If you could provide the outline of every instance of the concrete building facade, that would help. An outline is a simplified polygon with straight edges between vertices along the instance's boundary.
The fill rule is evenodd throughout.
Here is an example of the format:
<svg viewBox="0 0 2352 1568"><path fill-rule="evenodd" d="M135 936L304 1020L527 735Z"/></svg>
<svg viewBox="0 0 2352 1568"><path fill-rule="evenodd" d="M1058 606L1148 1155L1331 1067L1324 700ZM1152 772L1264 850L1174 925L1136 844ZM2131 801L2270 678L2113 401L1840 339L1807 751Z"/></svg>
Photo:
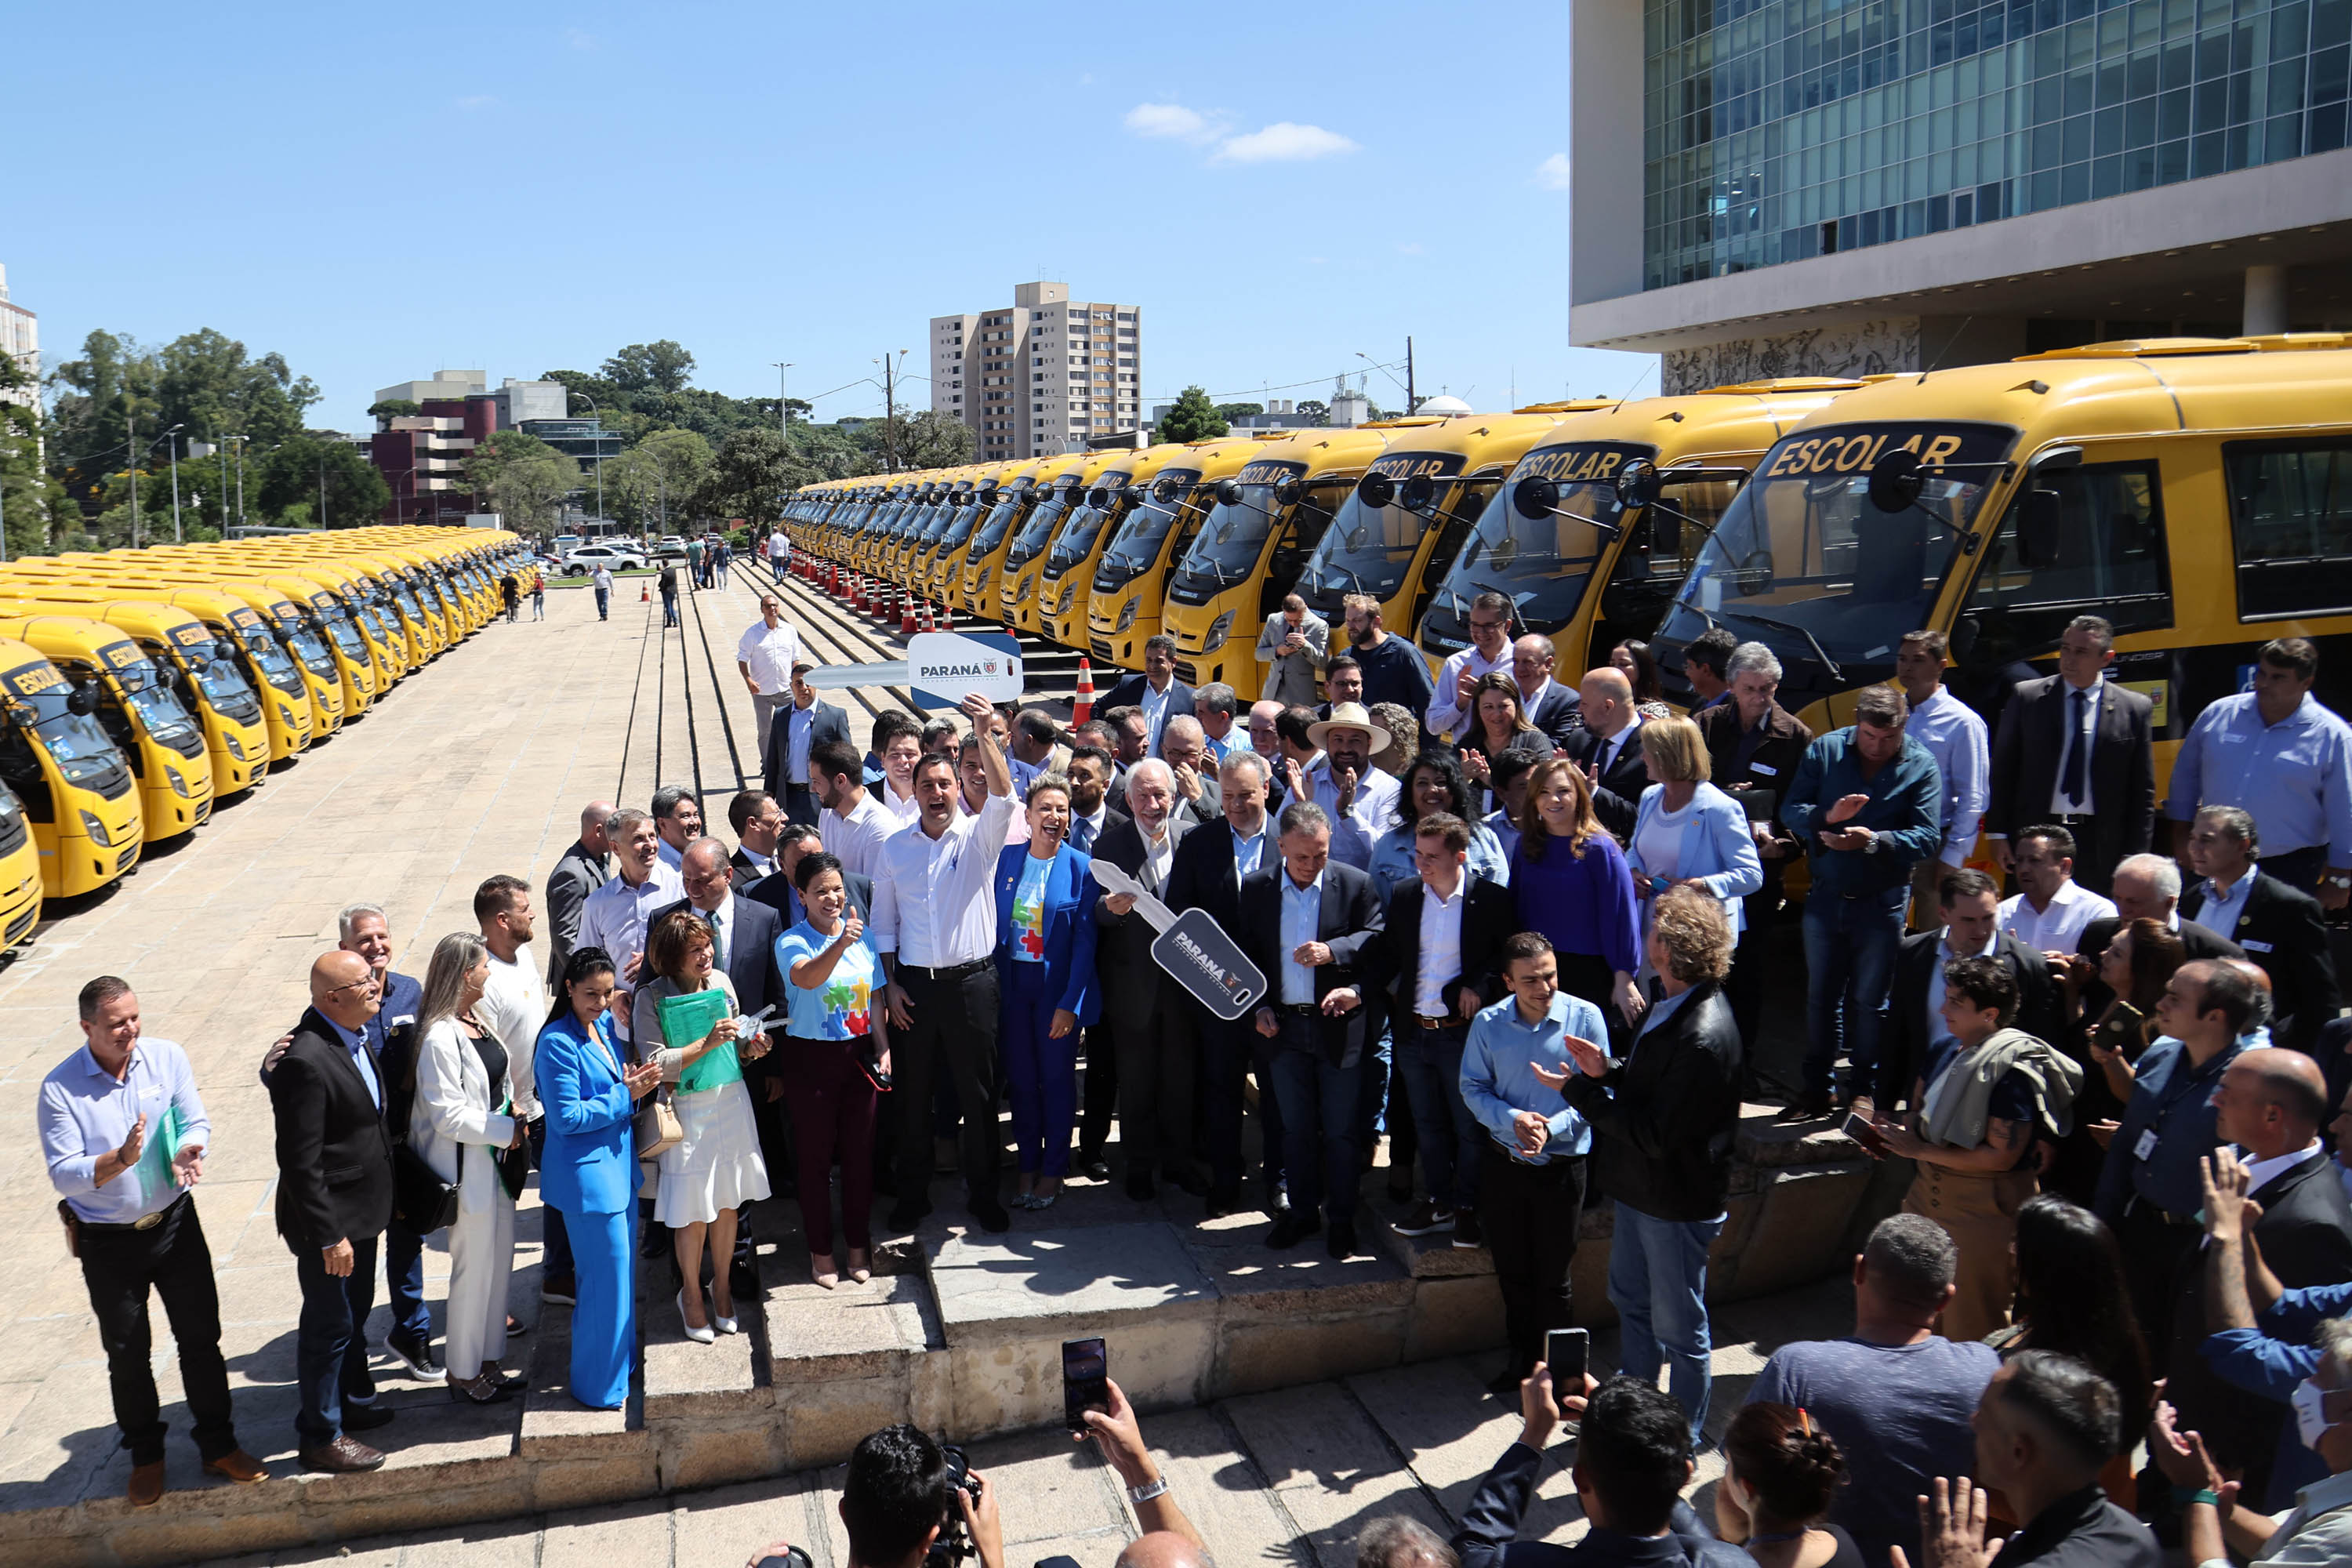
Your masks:
<svg viewBox="0 0 2352 1568"><path fill-rule="evenodd" d="M1071 300L1067 284L1042 281L1016 286L1012 306L974 313L933 317L929 334L932 410L955 416L975 432L979 458L1006 460L1080 451L1091 441L1140 425L1140 309L1136 305Z"/></svg>
<svg viewBox="0 0 2352 1568"><path fill-rule="evenodd" d="M2351 6L2338 0L1571 0L1571 340L1580 345L1660 353L1668 394L1763 375L1870 374L1983 361L2105 339L2352 328L2352 151L2346 146Z"/></svg>
<svg viewBox="0 0 2352 1568"><path fill-rule="evenodd" d="M570 419L567 390L562 382L507 379L493 392L483 370L443 369L432 378L377 389L376 402L404 400L419 405L417 415L385 416L368 443L370 459L392 488L393 497L383 511L383 521L395 523L435 522L462 525L466 516L488 510L467 482L467 460L477 444L499 429L523 429L584 462L618 455L619 436L603 430L599 421Z"/></svg>
<svg viewBox="0 0 2352 1568"><path fill-rule="evenodd" d="M37 313L10 300L5 265L0 265L0 353L8 355L29 379L24 386L0 389L0 400L29 406L37 406L40 369Z"/></svg>

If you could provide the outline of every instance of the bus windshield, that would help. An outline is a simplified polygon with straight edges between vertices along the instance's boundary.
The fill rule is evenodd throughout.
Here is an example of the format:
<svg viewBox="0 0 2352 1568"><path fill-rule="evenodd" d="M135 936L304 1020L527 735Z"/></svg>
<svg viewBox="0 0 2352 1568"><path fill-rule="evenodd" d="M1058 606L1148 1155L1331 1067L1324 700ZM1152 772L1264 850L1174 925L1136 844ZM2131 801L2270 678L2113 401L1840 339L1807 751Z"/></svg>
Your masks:
<svg viewBox="0 0 2352 1568"><path fill-rule="evenodd" d="M1158 562L1166 541L1179 516L1189 506L1190 484L1186 485L1173 500L1164 502L1150 499L1130 514L1121 525L1098 564L1094 587L1100 592L1114 589L1143 574Z"/></svg>
<svg viewBox="0 0 2352 1568"><path fill-rule="evenodd" d="M363 664L369 662L366 646L358 629L348 618L339 616L324 622L326 631L337 648L354 661Z"/></svg>
<svg viewBox="0 0 2352 1568"><path fill-rule="evenodd" d="M1070 509L1069 490L1053 493L1034 506L1008 550L1006 565L1010 568L1023 566L1044 552L1054 536L1055 529Z"/></svg>
<svg viewBox="0 0 2352 1568"><path fill-rule="evenodd" d="M947 552L961 548L971 537L974 527L982 513L982 509L976 501L957 509L940 536L940 547Z"/></svg>
<svg viewBox="0 0 2352 1568"><path fill-rule="evenodd" d="M1078 510L1055 542L1047 560L1047 571L1061 574L1084 560L1091 552L1104 527L1118 511L1117 506L1101 508L1087 505Z"/></svg>
<svg viewBox="0 0 2352 1568"><path fill-rule="evenodd" d="M1610 478L1629 460L1654 458L1654 447L1622 443L1579 443L1530 453L1490 500L1436 595L1435 609L1466 620L1468 604L1482 592L1499 591L1513 601L1515 616L1528 631L1555 632L1572 619L1612 530L1623 526L1622 510ZM1513 503L1516 486L1529 479L1549 479L1559 486L1559 497L1549 515L1529 519Z"/></svg>
<svg viewBox="0 0 2352 1568"><path fill-rule="evenodd" d="M194 721L150 658L133 654L132 645L126 643L103 649L113 674L121 686L130 708L138 714L149 735L161 742L197 731Z"/></svg>
<svg viewBox="0 0 2352 1568"><path fill-rule="evenodd" d="M91 785L114 774L122 766L121 755L104 730L89 716L71 712L68 705L73 687L45 663L36 663L10 671L2 679L11 718L36 734L69 784Z"/></svg>
<svg viewBox="0 0 2352 1568"><path fill-rule="evenodd" d="M1735 498L1677 594L1657 637L1679 647L1715 624L1772 648L1804 701L1886 678L1903 634L1926 625L1958 542L1993 482L2018 432L2009 426L1941 422L1902 426L1842 426L1794 434L1775 445ZM1868 496L1868 468L1887 451L1906 447L1921 454L1925 483L1916 503L1894 513L1878 510Z"/></svg>
<svg viewBox="0 0 2352 1568"><path fill-rule="evenodd" d="M974 558L982 557L993 552L1009 532L1015 519L1019 517L1028 492L1010 493L989 510L985 520L973 538L971 553Z"/></svg>
<svg viewBox="0 0 2352 1568"><path fill-rule="evenodd" d="M1362 593L1385 601L1400 590L1424 535L1438 524L1437 511L1446 499L1443 486L1424 512L1410 510L1399 500L1383 507L1368 507L1360 490L1351 490L1301 575L1301 589L1323 601L1336 603L1339 596Z"/></svg>
<svg viewBox="0 0 2352 1568"><path fill-rule="evenodd" d="M285 691L297 694L302 690L300 676L294 662L274 638L259 625L240 628L237 640L262 679Z"/></svg>

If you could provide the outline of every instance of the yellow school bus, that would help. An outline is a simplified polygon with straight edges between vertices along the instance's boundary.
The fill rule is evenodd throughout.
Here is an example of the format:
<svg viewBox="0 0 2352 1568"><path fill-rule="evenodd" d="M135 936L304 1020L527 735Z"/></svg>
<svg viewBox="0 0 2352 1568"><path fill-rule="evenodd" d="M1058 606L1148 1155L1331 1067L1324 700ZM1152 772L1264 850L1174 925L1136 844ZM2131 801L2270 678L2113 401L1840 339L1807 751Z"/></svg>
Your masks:
<svg viewBox="0 0 2352 1568"><path fill-rule="evenodd" d="M1049 461L1034 484L1031 507L1006 543L997 593L998 616L1003 626L1041 634L1045 624L1040 582L1045 559L1074 513L1084 509L1084 497L1097 479L1120 458L1132 457L1132 452L1101 451L1069 455Z"/></svg>
<svg viewBox="0 0 2352 1568"><path fill-rule="evenodd" d="M1895 648L1907 630L1933 627L1950 637L1953 691L1996 722L2014 680L2049 672L2063 628L2079 614L2101 615L2116 626L2115 678L2152 698L2160 783L2189 724L2209 702L2241 689L2263 642L2293 634L2322 647L2319 700L2342 711L2352 688L2352 525L2343 476L2352 463L2352 350L2337 333L2256 339L2171 339L2106 343L1882 381L1841 396L1773 445L1700 552L1657 635L1666 678L1684 698L1680 649L1712 622L1771 647L1785 668L1780 701L1819 732L1851 722L1856 692L1892 677Z"/></svg>
<svg viewBox="0 0 2352 1568"><path fill-rule="evenodd" d="M307 749L314 732L314 715L304 671L295 657L284 647L261 612L225 588L181 587L158 580L144 584L126 577L121 586L148 593L195 616L214 635L215 641L242 664L248 682L261 698L268 730L271 761L287 762Z"/></svg>
<svg viewBox="0 0 2352 1568"><path fill-rule="evenodd" d="M1093 481L1047 552L1038 577L1042 636L1065 647L1088 652L1086 637L1091 580L1104 551L1125 516L1143 504L1159 472L1189 450L1183 443L1165 443L1139 450L1124 450Z"/></svg>
<svg viewBox="0 0 2352 1568"><path fill-rule="evenodd" d="M25 942L38 923L44 899L41 853L25 802L0 778L0 952ZM0 727L0 751L5 751L14 741L13 735Z"/></svg>
<svg viewBox="0 0 2352 1568"><path fill-rule="evenodd" d="M136 775L144 840L152 845L190 831L208 818L215 796L205 740L199 723L173 693L162 670L120 628L85 616L53 613L36 600L0 598L0 635L30 645L74 685L91 689L99 724L121 751Z"/></svg>
<svg viewBox="0 0 2352 1568"><path fill-rule="evenodd" d="M973 547L983 521L994 510L1006 483L1016 475L1034 468L1034 463L1000 463L984 466L962 501L940 532L939 543L923 575L923 590L927 598L970 611L971 606L961 596L967 554Z"/></svg>
<svg viewBox="0 0 2352 1568"><path fill-rule="evenodd" d="M1397 430L1349 495L1300 574L1296 589L1339 638L1346 596L1362 593L1380 602L1385 629L1407 639L1473 525L1517 459L1570 413L1608 405L1605 399L1548 407L1543 413L1454 416L1439 424Z"/></svg>
<svg viewBox="0 0 2352 1568"><path fill-rule="evenodd" d="M144 843L144 828L136 778L127 759L94 717L97 689L69 680L36 648L11 637L0 639L0 778L20 805L35 847L40 890L48 898L76 897L106 886L137 864ZM16 900L4 931L12 943L30 931L19 894L4 893ZM0 888L14 887L6 871L0 869Z"/></svg>
<svg viewBox="0 0 2352 1568"><path fill-rule="evenodd" d="M1421 620L1416 640L1433 666L1469 645L1468 607L1484 592L1501 592L1513 605L1511 635L1542 634L1556 644L1555 677L1572 686L1622 640L1646 638L1654 631L1703 542L1762 452L1790 428L1863 381L1828 378L1782 378L1625 403L1567 417L1524 455L1486 507ZM1656 501L1630 507L1617 497L1616 477L1637 463L1655 468L1663 483Z"/></svg>
<svg viewBox="0 0 2352 1568"><path fill-rule="evenodd" d="M1147 497L1120 521L1094 570L1087 599L1087 631L1091 656L1108 666L1140 671L1145 642L1160 632L1167 579L1199 530L1219 483L1234 479L1266 443L1256 437L1223 437L1188 444L1183 453L1165 465L1151 480Z"/></svg>
<svg viewBox="0 0 2352 1568"><path fill-rule="evenodd" d="M994 618L1000 611L995 582L1014 535L1041 494L1039 476L1067 462L1067 458L1042 458L1010 467L1002 477L973 528L971 539L956 564L950 588L950 603L961 612Z"/></svg>
<svg viewBox="0 0 2352 1568"><path fill-rule="evenodd" d="M1263 689L1266 668L1255 656L1256 637L1265 618L1277 609L1356 481L1400 427L1439 423L1433 418L1379 422L1371 426L1302 431L1268 443L1251 455L1237 474L1215 484L1213 502L1170 580L1161 626L1177 640L1179 679L1194 687L1213 682L1231 683L1245 704Z"/></svg>

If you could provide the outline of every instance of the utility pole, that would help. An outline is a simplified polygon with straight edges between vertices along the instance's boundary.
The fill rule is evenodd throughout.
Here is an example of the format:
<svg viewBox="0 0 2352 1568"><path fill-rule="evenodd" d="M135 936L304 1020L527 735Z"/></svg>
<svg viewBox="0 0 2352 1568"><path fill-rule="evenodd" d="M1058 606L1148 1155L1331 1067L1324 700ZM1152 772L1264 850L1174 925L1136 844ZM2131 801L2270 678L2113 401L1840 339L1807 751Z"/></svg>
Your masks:
<svg viewBox="0 0 2352 1568"><path fill-rule="evenodd" d="M1408 334L1406 360L1406 381L1407 405L1405 413L1409 416L1417 409L1417 399L1414 390L1413 339Z"/></svg>
<svg viewBox="0 0 2352 1568"><path fill-rule="evenodd" d="M780 372L779 384L780 390L780 432L787 442L786 454L789 458L789 410L785 396L785 372L792 368L794 362L772 362Z"/></svg>
<svg viewBox="0 0 2352 1568"><path fill-rule="evenodd" d="M323 529L328 526L327 518L327 502L324 450L322 447L320 458L320 477L319 507L317 516L317 526Z"/></svg>
<svg viewBox="0 0 2352 1568"><path fill-rule="evenodd" d="M215 441L214 449L219 459L221 481L219 495L223 505L224 515L221 537L227 538L227 513L229 491L227 463L227 453L226 441ZM208 426L208 438L211 429Z"/></svg>
<svg viewBox="0 0 2352 1568"><path fill-rule="evenodd" d="M236 472L236 509L238 524L241 528L246 522L246 512L243 490L243 458L245 446L250 438L240 434L230 437L237 446Z"/></svg>
<svg viewBox="0 0 2352 1568"><path fill-rule="evenodd" d="M135 435L135 411L130 408L126 393L127 450L129 454L129 469L131 498L131 547L135 549L141 548L139 509L139 462L141 455L137 447Z"/></svg>
<svg viewBox="0 0 2352 1568"><path fill-rule="evenodd" d="M896 427L894 365L896 358L886 352L884 358L886 402L884 438L886 472L895 472Z"/></svg>
<svg viewBox="0 0 2352 1568"><path fill-rule="evenodd" d="M177 471L178 458L176 436L183 426L175 425L167 434L170 440L173 489L173 510L175 544L184 542L179 482Z"/></svg>

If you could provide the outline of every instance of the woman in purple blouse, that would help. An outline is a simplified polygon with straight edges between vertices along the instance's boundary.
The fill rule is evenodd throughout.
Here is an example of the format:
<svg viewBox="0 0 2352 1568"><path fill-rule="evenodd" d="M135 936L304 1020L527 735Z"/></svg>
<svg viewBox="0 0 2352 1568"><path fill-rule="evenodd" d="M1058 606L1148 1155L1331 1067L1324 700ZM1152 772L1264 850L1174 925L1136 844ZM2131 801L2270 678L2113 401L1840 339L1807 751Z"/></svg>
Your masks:
<svg viewBox="0 0 2352 1568"><path fill-rule="evenodd" d="M1607 1009L1612 1002L1629 1026L1646 1008L1634 977L1639 965L1640 908L1625 858L1594 815L1591 785L1575 763L1557 758L1538 764L1531 775L1509 873L1520 927L1545 934L1556 949L1561 989Z"/></svg>

